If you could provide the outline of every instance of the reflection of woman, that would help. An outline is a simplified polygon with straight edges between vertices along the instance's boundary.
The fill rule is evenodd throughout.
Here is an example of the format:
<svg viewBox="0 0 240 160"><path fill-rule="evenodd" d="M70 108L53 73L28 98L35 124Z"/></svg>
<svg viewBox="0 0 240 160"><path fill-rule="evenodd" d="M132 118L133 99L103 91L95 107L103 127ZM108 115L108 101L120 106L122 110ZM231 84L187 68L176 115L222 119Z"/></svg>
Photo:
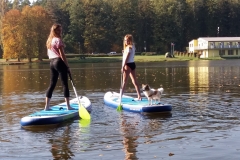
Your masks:
<svg viewBox="0 0 240 160"><path fill-rule="evenodd" d="M134 132L136 131L136 130L135 126L132 127L130 126L135 124L129 123L127 122L126 118L122 118L121 116L121 130L123 133L123 142L125 154L125 160L129 160L138 159L136 155L137 149L136 149L138 144L137 143L138 136L136 136ZM132 118L131 120L133 120Z"/></svg>
<svg viewBox="0 0 240 160"><path fill-rule="evenodd" d="M123 48L124 48L123 55L122 66L121 71L123 74L123 80L122 89L122 93L124 93L124 91L127 81L129 77L129 75L135 88L137 92L138 96L138 100L142 100L139 87L137 82L135 70L136 66L134 61L135 51L135 46L133 42L133 36L129 34L128 34L124 37Z"/></svg>
<svg viewBox="0 0 240 160"><path fill-rule="evenodd" d="M70 138L70 129L68 125L62 136L58 139L50 139L49 141L52 146L51 151L53 158L54 159L72 159L72 158L74 155L72 151L70 149L70 145L69 147L71 139Z"/></svg>
<svg viewBox="0 0 240 160"><path fill-rule="evenodd" d="M45 110L49 110L51 97L54 89L57 83L58 77L60 75L61 80L63 88L65 100L67 105L67 110L74 109L70 107L69 101L69 97L68 78L68 72L70 72L67 60L64 51L63 47L64 47L61 37L62 31L61 25L57 24L54 24L51 28L51 30L48 38L46 44L48 50L48 54L50 61L50 69L51 75L50 84L47 90L46 95L46 99Z"/></svg>

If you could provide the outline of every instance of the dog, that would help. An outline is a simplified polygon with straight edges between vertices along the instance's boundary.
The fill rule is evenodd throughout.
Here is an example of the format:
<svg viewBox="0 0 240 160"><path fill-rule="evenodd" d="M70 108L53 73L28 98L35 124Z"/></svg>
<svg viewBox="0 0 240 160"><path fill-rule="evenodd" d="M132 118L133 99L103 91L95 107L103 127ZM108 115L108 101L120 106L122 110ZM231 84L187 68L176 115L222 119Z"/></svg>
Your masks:
<svg viewBox="0 0 240 160"><path fill-rule="evenodd" d="M161 96L163 93L164 89L162 87L157 89L151 89L149 85L147 84L142 84L142 89L144 94L148 99L149 105L152 105L152 101L155 100L155 104L157 104L157 99L159 103L160 102Z"/></svg>

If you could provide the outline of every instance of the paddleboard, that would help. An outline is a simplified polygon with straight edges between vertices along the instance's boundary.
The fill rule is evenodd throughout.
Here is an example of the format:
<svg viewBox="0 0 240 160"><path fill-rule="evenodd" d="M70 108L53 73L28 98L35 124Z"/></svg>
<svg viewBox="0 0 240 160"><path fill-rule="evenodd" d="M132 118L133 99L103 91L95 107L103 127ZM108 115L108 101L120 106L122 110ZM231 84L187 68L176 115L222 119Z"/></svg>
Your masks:
<svg viewBox="0 0 240 160"><path fill-rule="evenodd" d="M142 98L142 100L141 101L137 100L130 96L124 95L123 94L121 102L123 110L133 112L142 112L146 113L163 112L171 112L172 108L173 107L169 104L165 104L161 102L156 104L151 105L150 106L147 98ZM119 93L113 92L106 92L104 96L104 102L107 106L115 108L119 105Z"/></svg>
<svg viewBox="0 0 240 160"><path fill-rule="evenodd" d="M75 109L73 110L67 110L66 102L53 106L50 107L51 110L46 111L44 110L38 111L22 118L20 122L21 126L24 127L36 127L52 125L56 125L68 120L73 119L79 117L79 113L78 111L79 107L78 100L77 98L73 98L75 99L70 100L70 106ZM81 103L90 113L91 110L91 103L89 99L87 97L83 96L79 96L79 99Z"/></svg>

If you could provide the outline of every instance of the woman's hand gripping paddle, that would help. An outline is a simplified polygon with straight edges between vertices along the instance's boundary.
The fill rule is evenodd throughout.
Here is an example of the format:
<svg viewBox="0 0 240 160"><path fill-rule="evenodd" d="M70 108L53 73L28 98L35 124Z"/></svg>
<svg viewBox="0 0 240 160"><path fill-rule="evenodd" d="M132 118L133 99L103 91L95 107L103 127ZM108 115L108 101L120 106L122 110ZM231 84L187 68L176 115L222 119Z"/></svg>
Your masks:
<svg viewBox="0 0 240 160"><path fill-rule="evenodd" d="M122 109L121 100L122 102L122 93L123 95L122 90L122 84L123 78L122 74L124 73L121 73L121 82L120 91L119 104L117 107L117 111L121 111Z"/></svg>
<svg viewBox="0 0 240 160"><path fill-rule="evenodd" d="M81 117L83 119L91 119L91 117L89 113L86 109L81 103L76 91L76 89L73 82L72 77L70 72L69 75L73 88L73 89L78 100L79 106L79 117Z"/></svg>

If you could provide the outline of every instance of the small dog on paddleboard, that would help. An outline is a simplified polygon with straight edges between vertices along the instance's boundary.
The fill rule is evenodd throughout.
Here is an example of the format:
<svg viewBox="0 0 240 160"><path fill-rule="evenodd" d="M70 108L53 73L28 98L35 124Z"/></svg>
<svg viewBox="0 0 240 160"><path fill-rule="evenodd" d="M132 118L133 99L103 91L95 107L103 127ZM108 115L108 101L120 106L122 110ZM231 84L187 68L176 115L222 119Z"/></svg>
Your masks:
<svg viewBox="0 0 240 160"><path fill-rule="evenodd" d="M161 96L163 93L164 89L162 88L155 89L151 89L149 85L147 84L142 84L142 88L144 95L148 98L149 104L150 105L152 105L152 101L155 100L155 105L157 102L158 99L158 102L160 102Z"/></svg>

